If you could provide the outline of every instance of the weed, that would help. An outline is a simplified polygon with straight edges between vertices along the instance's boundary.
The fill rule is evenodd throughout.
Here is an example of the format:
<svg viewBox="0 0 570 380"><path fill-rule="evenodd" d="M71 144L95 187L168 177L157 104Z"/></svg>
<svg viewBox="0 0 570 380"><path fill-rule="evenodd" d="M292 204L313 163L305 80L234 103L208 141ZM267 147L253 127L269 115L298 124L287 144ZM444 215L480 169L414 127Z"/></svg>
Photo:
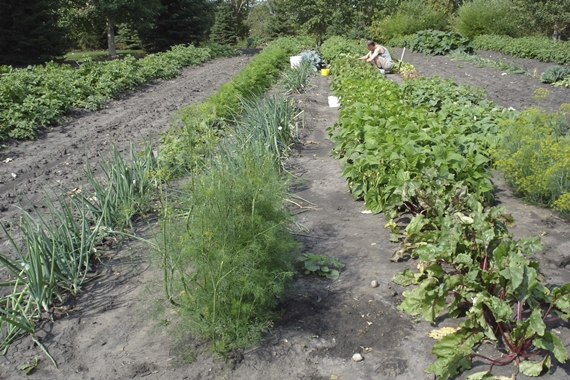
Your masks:
<svg viewBox="0 0 570 380"><path fill-rule="evenodd" d="M309 253L305 253L297 259L297 260L303 264L303 271L307 274L316 274L319 276L324 277L335 280L339 278L339 269L343 268L344 266L337 258L329 256L313 254Z"/></svg>

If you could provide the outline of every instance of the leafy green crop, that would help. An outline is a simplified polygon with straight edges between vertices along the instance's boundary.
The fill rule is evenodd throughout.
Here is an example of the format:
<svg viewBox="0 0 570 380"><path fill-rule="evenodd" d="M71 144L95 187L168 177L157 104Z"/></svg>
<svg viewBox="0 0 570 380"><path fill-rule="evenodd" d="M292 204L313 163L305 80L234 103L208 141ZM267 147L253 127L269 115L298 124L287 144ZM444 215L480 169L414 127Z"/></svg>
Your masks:
<svg viewBox="0 0 570 380"><path fill-rule="evenodd" d="M419 258L419 273L414 273L408 269L397 274L392 280L402 285L419 284L417 288L404 292L405 300L398 308L412 315L419 315L432 323L445 309L451 318L467 314L467 319L461 323L458 331L437 342L432 351L439 359L425 370L445 380L470 367L472 358L476 357L490 361L490 372L495 364L504 365L514 361L528 360L520 369L523 374L536 376L551 365L550 354L563 364L568 356L560 339L547 329L545 322L555 316L566 319L570 316L570 284L550 290L541 283L543 279L538 270L538 263L526 257L542 249L540 238L526 238L516 242L508 232L507 225L511 220L502 207L496 207L486 210L472 198L464 201L469 204L470 212L448 210L439 223L437 229L429 229L423 234L430 234L429 241L413 250L412 256ZM496 359L485 357L475 352L472 347L480 343L484 338L503 344L508 353ZM408 229L408 239L419 233L418 229ZM409 226L428 225L413 220ZM450 346L461 348L449 351ZM423 216L416 216L416 220L422 220ZM535 357L539 357L538 361L529 361Z"/></svg>
<svg viewBox="0 0 570 380"><path fill-rule="evenodd" d="M416 51L428 55L444 55L454 51L461 51L469 53L473 52L473 47L470 41L459 33L455 32L445 32L434 30L424 30L418 32L412 41L410 47L412 51Z"/></svg>
<svg viewBox="0 0 570 380"><path fill-rule="evenodd" d="M489 171L494 151L500 165L513 167L509 174L516 178L519 163L539 169L534 177L528 176L528 186L538 188L536 176L545 172L555 173L554 178L566 186L566 176L560 171L566 154L567 126L558 114L546 125L539 124L530 114L504 110L485 100L482 91L435 78L406 81L401 87L374 75L373 71L352 60L339 57L331 61L336 73L332 88L343 100L338 123L328 130L334 146L332 154L340 159L354 197L364 199L367 209L385 214L391 240L401 244L391 259L395 261L407 255L418 259L418 272L407 269L395 275L393 281L403 286L418 285L403 293L405 299L399 307L403 311L431 322L443 315L465 318L459 329L438 341L431 350L438 359L425 370L443 379L449 379L470 368L473 357L490 362L489 370L472 375L471 379L490 379L493 366L516 362L524 375L534 376L551 367L554 359L563 364L569 356L562 342L548 327L547 321L570 318L570 284L548 288L536 262L528 257L543 248L539 238L514 239L507 229L513 219L502 207L491 207L493 198ZM497 358L483 356L474 349L485 340L495 341L506 353ZM412 220L404 227L395 222L404 214ZM554 148L541 157L542 142ZM567 192L561 196L559 205L570 203Z"/></svg>
<svg viewBox="0 0 570 380"><path fill-rule="evenodd" d="M515 57L521 58L536 59L545 62L552 62L560 64L570 64L570 43L562 41L555 41L550 38L537 36L529 37L515 38L507 36L489 35L482 35L473 38L473 46L479 50L491 50L500 52Z"/></svg>
<svg viewBox="0 0 570 380"><path fill-rule="evenodd" d="M172 47L168 52L149 55L139 61L130 55L123 59L103 62L94 62L89 59L82 62L77 71L68 65L59 65L52 62L45 65L31 66L24 69L16 69L6 66L0 67L0 138L33 139L36 135L38 128L58 123L63 115L73 107L92 109L99 109L106 100L116 97L121 91L134 89L141 84L155 78L167 79L176 76L181 68L188 65L196 65L222 54L235 55L240 53L236 50L213 45L207 49L181 45Z"/></svg>
<svg viewBox="0 0 570 380"><path fill-rule="evenodd" d="M541 82L546 83L553 83L564 80L566 77L570 76L570 69L564 67L558 66L548 66L545 70L540 77Z"/></svg>

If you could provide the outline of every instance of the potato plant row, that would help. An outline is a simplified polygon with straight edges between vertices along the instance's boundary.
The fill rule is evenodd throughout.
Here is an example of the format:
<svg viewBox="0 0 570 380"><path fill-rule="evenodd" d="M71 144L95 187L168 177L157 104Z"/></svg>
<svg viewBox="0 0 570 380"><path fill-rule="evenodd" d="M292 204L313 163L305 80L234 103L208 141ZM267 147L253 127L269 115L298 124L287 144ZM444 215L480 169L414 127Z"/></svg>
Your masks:
<svg viewBox="0 0 570 380"><path fill-rule="evenodd" d="M365 200L367 209L385 214L392 240L401 244L391 259L395 261L407 255L418 259L418 272L407 269L395 275L393 281L404 286L415 284L415 288L404 292L405 299L398 309L431 322L444 315L461 318L460 328L436 342L432 350L437 360L425 370L445 380L471 368L472 359L476 357L489 362L489 370L470 375L469 379L491 379L493 366L516 362L523 374L535 376L550 368L553 361L566 362L568 354L562 342L547 326L547 322L570 317L570 282L559 287L545 285L538 263L529 256L543 248L538 237L515 240L507 230L512 219L504 208L493 206L493 184L490 178L492 152L500 141L503 123L516 122L520 113L502 109L485 100L483 92L437 78L409 80L400 86L379 76L375 70L346 53L351 42L335 40L323 43L323 52L335 76L332 89L341 99L342 106L338 123L328 131L335 145L332 154L344 163L343 173L355 198ZM484 357L474 350L485 339L505 345L508 354ZM409 217L409 224L404 224L403 216Z"/></svg>
<svg viewBox="0 0 570 380"><path fill-rule="evenodd" d="M74 108L98 109L104 107L104 102L117 96L122 91L131 90L144 83L157 78L168 79L177 76L182 67L199 64L218 57L240 55L239 51L230 47L212 44L208 47L198 48L191 46L174 46L167 52L148 55L140 60L130 55L122 59L100 62L88 60L81 62L77 69L67 64L48 63L19 69L8 66L0 66L0 139L12 138L19 139L34 139L40 127L57 124L64 114Z"/></svg>

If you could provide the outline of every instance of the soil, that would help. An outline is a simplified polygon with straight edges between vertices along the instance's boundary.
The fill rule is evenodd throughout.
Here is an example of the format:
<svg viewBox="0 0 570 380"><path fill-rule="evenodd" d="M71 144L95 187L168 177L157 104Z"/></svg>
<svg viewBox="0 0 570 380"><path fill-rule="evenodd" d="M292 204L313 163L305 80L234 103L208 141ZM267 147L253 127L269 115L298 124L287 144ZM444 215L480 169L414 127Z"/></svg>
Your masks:
<svg viewBox="0 0 570 380"><path fill-rule="evenodd" d="M364 205L353 200L341 175L341 165L329 156L332 145L325 130L337 121L339 109L328 107L327 98L332 77L315 76L304 94L295 95L296 104L304 111L299 143L291 153L287 166L298 178L292 188L298 220L306 228L297 234L306 252L336 256L345 265L338 280L299 275L283 309L283 315L259 345L225 359L217 357L204 350L204 341L177 339L158 323L170 319L169 310L157 315L155 299L160 299L161 272L153 265L149 250L139 242L124 242L105 250L95 278L85 287L84 292L58 310L55 321L46 320L39 325L37 334L58 362L60 369L55 369L31 339L25 337L16 342L0 361L0 378L15 379L26 377L17 368L37 357L41 360L30 378L45 379L322 379L431 379L423 371L435 358L429 353L434 341L426 335L436 327L457 325L460 321L442 318L432 325L401 313L395 308L402 300L402 288L389 281L397 271L417 266L414 260L393 263L388 260L397 246L389 242L384 216L363 213ZM158 81L108 104L106 110L73 114L62 126L48 130L35 142L11 142L2 152L1 160L14 159L0 165L2 220L7 223L18 216L14 203L16 194L24 193L38 203L41 189L61 183L69 188L80 186L85 155L96 162L115 142L123 150L152 136L155 145L158 141L157 135L168 127L171 113L183 105L197 101L212 93L251 60L250 55L234 58L222 59L184 70L181 76L171 81ZM502 106L520 109L533 104L549 109L557 109L560 102L570 102L570 90L550 87L551 96L539 104L532 97L534 88L545 86L535 78L523 75L505 75L493 69L479 68L444 57L430 57L406 52L405 60L413 64L421 74L453 78L459 82L486 87L490 98ZM541 235L546 248L536 256L549 285L559 285L570 281L570 224L549 210L525 204L513 196L500 177L495 176L497 199L513 214L516 224L511 230L516 237ZM555 364L552 374L544 375L546 379L567 379L570 374L570 364ZM570 330L567 323L552 326L566 347L570 349ZM517 369L513 365L494 368L494 374L510 377ZM138 232L150 237L156 225L141 225ZM480 349L496 358L499 354L489 343ZM474 372L487 369L485 364L475 361ZM359 352L365 360L354 362L351 358ZM369 285L374 279L380 284L375 289ZM396 75L388 75L389 80L400 80Z"/></svg>

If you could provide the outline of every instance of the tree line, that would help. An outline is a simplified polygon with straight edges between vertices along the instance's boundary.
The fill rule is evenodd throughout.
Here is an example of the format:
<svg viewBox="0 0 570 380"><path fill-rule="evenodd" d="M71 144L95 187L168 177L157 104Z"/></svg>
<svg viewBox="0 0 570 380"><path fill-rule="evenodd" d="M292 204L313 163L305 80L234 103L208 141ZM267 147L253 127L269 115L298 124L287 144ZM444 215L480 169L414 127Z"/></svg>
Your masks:
<svg viewBox="0 0 570 380"><path fill-rule="evenodd" d="M330 36L336 35L352 38L381 38L387 33L410 32L410 28L446 27L453 23L462 7L474 3L488 3L490 8L500 3L512 9L508 18L493 21L497 25L510 23L514 27L501 29L511 36L537 34L550 35L555 39L565 38L570 34L567 26L570 22L570 0L297 0L30 0L23 2L19 0L0 0L0 64L26 64L44 62L61 56L72 49L85 50L108 49L110 55L116 55L117 47L124 49L136 48L152 52L164 51L175 44L197 44L206 40L226 44L232 44L248 38L257 43L284 36L304 34L313 36L317 43ZM476 33L494 33L475 19ZM413 27L406 18L415 20ZM430 19L426 16L436 14Z"/></svg>

